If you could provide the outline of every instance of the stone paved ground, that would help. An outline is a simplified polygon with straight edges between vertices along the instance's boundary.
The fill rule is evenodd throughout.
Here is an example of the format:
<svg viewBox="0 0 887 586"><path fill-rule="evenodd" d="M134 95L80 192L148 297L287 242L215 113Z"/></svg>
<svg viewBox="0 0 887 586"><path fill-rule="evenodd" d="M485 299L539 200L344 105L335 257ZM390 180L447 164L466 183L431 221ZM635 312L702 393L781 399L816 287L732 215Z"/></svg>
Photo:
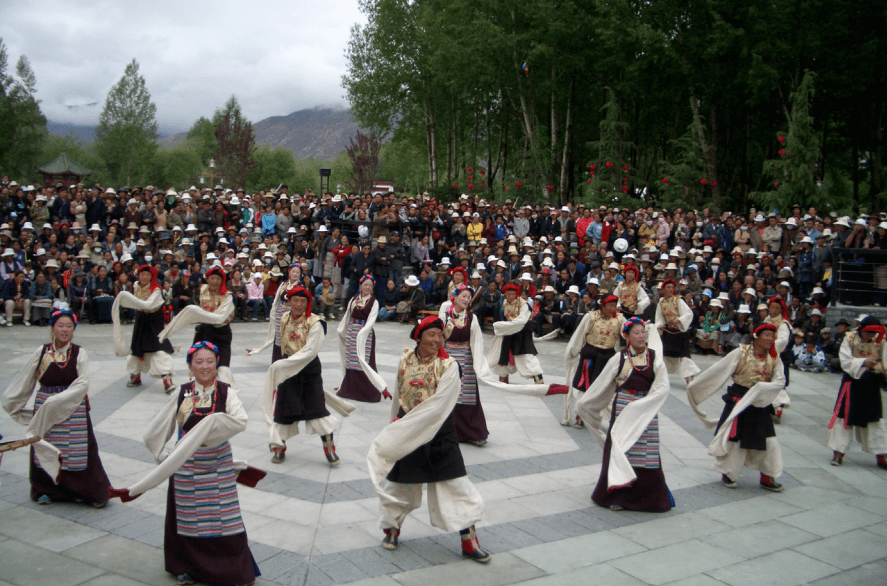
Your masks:
<svg viewBox="0 0 887 586"><path fill-rule="evenodd" d="M232 441L236 455L270 472L256 489L240 487L241 506L252 549L263 575L258 584L322 586L347 583L386 586L454 584L662 584L703 585L887 584L887 473L874 467L874 458L854 447L841 468L830 467L826 427L837 390L839 376L792 373L793 406L777 429L785 460L784 493L774 494L759 489L756 475L747 469L736 490L721 487L706 448L711 436L688 408L683 382L676 378L661 415L662 460L666 478L678 505L667 514L614 512L593 506L589 498L600 469L601 450L587 431L561 427L562 397L534 399L482 386L481 395L492 437L486 447L463 446L468 472L487 502L486 517L478 527L481 543L495 554L488 567L459 559L459 537L430 528L426 507L407 518L399 551L381 549L376 499L367 476L365 458L370 442L387 421L389 404L360 405L335 433L342 465L333 470L326 464L318 437L301 435L291 440L285 464L271 465L258 398L270 353L246 359L244 349L260 343L267 324L234 324L235 354L233 368L250 421L247 430ZM39 507L29 501L26 454L22 451L6 454L0 472L0 585L167 585L175 582L163 569L162 544L166 490L160 487L125 505L116 500L102 511L71 503ZM110 326L80 326L75 339L90 353L92 416L104 465L114 486L128 486L153 465L141 441L144 425L166 400L159 381L136 390L128 388L124 360L114 357ZM49 335L45 328L0 329L0 390L5 388L28 354ZM399 352L409 344L405 325L377 325L379 369L392 384ZM563 382L563 342L540 343L540 358L550 382ZM331 334L321 354L328 391L340 383L339 356ZM0 434L20 438L21 430L3 413L0 417ZM186 370L182 353L175 357L177 381L184 381ZM180 334L174 343L188 345L189 337ZM703 369L715 359L697 357ZM707 409L720 410L716 397Z"/></svg>

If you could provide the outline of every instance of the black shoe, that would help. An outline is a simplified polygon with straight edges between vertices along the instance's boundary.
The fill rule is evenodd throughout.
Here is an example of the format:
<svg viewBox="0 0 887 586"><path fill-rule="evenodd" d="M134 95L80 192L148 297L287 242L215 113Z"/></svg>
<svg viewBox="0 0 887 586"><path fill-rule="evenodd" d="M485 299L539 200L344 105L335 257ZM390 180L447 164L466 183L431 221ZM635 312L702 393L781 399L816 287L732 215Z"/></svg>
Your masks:
<svg viewBox="0 0 887 586"><path fill-rule="evenodd" d="M774 492L782 492L784 489L783 485L779 484L772 478L766 481L761 480L760 484L761 488Z"/></svg>
<svg viewBox="0 0 887 586"><path fill-rule="evenodd" d="M722 474L722 478L721 481L723 485L729 488L734 489L732 488L737 488L737 483L724 474Z"/></svg>
<svg viewBox="0 0 887 586"><path fill-rule="evenodd" d="M399 529L385 529L385 537L382 543L382 547L389 550L396 550L398 547L398 543Z"/></svg>

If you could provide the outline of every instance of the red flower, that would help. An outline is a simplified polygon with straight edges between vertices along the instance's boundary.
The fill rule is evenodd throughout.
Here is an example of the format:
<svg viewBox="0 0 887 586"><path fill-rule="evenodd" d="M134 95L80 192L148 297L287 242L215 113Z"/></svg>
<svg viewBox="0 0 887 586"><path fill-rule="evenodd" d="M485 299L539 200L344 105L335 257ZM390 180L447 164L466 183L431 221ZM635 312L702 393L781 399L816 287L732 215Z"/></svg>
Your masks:
<svg viewBox="0 0 887 586"><path fill-rule="evenodd" d="M717 187L717 182L715 181L712 182L712 187Z"/></svg>
<svg viewBox="0 0 887 586"><path fill-rule="evenodd" d="M520 188L522 187L522 183L518 181L517 183L516 181L516 187Z"/></svg>
<svg viewBox="0 0 887 586"><path fill-rule="evenodd" d="M596 170L596 168L597 168L595 164L591 164L593 165L590 165L590 167L592 170Z"/></svg>
<svg viewBox="0 0 887 586"><path fill-rule="evenodd" d="M627 183L628 182L628 178L627 177L623 177L623 183Z"/></svg>
<svg viewBox="0 0 887 586"><path fill-rule="evenodd" d="M778 182L774 182L773 184L775 188L778 188L779 187L779 183Z"/></svg>
<svg viewBox="0 0 887 586"><path fill-rule="evenodd" d="M548 191L553 191L554 188L552 184L551 186L549 183L548 187Z"/></svg>
<svg viewBox="0 0 887 586"><path fill-rule="evenodd" d="M454 183L453 186L453 188L458 188L458 184L456 183Z"/></svg>
<svg viewBox="0 0 887 586"><path fill-rule="evenodd" d="M508 188L505 188L504 191L507 192L508 192Z"/></svg>
<svg viewBox="0 0 887 586"><path fill-rule="evenodd" d="M467 167L467 172L470 174L473 170L473 168L469 167L468 169Z"/></svg>
<svg viewBox="0 0 887 586"><path fill-rule="evenodd" d="M589 180L587 181L589 184L593 182L593 179L589 178L591 179L587 179Z"/></svg>
<svg viewBox="0 0 887 586"><path fill-rule="evenodd" d="M473 184L468 184L468 188L469 190L473 190L474 186Z"/></svg>
<svg viewBox="0 0 887 586"><path fill-rule="evenodd" d="M591 176L594 176L595 174L594 170L593 172L592 170L590 173Z"/></svg>
<svg viewBox="0 0 887 586"><path fill-rule="evenodd" d="M700 184L705 185L708 183L707 180L708 179L703 178L699 180Z"/></svg>
<svg viewBox="0 0 887 586"><path fill-rule="evenodd" d="M785 149L780 149L779 148L778 153L780 156L784 156L785 152Z"/></svg>
<svg viewBox="0 0 887 586"><path fill-rule="evenodd" d="M467 179L470 183L473 179L473 177L469 175L467 178Z"/></svg>
<svg viewBox="0 0 887 586"><path fill-rule="evenodd" d="M670 183L669 182L668 178L663 178L662 181L662 183L666 184Z"/></svg>
<svg viewBox="0 0 887 586"><path fill-rule="evenodd" d="M481 182L481 184L484 184L485 182L486 181L482 179Z"/></svg>
<svg viewBox="0 0 887 586"><path fill-rule="evenodd" d="M480 170L480 174L483 175L485 175L485 170Z"/></svg>
<svg viewBox="0 0 887 586"><path fill-rule="evenodd" d="M784 143L785 141L785 137L781 135L777 139L779 143Z"/></svg>
<svg viewBox="0 0 887 586"><path fill-rule="evenodd" d="M622 186L622 191L625 193L627 193L629 189L628 186Z"/></svg>
<svg viewBox="0 0 887 586"><path fill-rule="evenodd" d="M612 162L608 161L605 164L605 165L607 168L611 168L612 166Z"/></svg>
<svg viewBox="0 0 887 586"><path fill-rule="evenodd" d="M629 166L627 165L625 165L622 167L623 171L627 171L629 170Z"/></svg>

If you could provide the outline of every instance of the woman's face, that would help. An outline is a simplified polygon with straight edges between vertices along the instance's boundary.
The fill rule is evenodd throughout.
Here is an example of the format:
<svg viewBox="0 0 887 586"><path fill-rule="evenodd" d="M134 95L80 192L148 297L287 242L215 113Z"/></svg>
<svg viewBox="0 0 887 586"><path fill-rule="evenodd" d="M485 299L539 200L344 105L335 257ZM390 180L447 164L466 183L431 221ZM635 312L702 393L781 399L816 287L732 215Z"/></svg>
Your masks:
<svg viewBox="0 0 887 586"><path fill-rule="evenodd" d="M360 287L360 291L362 296L368 296L372 293L373 287L373 283L371 279L366 279L361 282Z"/></svg>
<svg viewBox="0 0 887 586"><path fill-rule="evenodd" d="M217 367L216 358L215 353L207 348L202 348L196 352L192 357L190 368L197 383L203 386L207 386L215 380Z"/></svg>
<svg viewBox="0 0 887 586"><path fill-rule="evenodd" d="M62 347L67 344L72 340L75 328L73 320L68 316L63 316L58 318L52 328L52 334L58 346Z"/></svg>
<svg viewBox="0 0 887 586"><path fill-rule="evenodd" d="M454 303L456 307L460 312L465 310L467 308L471 298L471 293L467 289L462 291L454 297Z"/></svg>
<svg viewBox="0 0 887 586"><path fill-rule="evenodd" d="M645 327L640 324L634 324L628 334L628 342L636 351L646 347L647 335Z"/></svg>
<svg viewBox="0 0 887 586"><path fill-rule="evenodd" d="M107 275L107 270L104 266L99 268L98 276L100 279L104 279Z"/></svg>
<svg viewBox="0 0 887 586"><path fill-rule="evenodd" d="M146 271L141 271L138 275L139 282L142 287L146 287L150 285L152 276L150 272Z"/></svg>
<svg viewBox="0 0 887 586"><path fill-rule="evenodd" d="M288 275L290 282L297 283L301 276L301 268L298 266L292 266L289 270Z"/></svg>

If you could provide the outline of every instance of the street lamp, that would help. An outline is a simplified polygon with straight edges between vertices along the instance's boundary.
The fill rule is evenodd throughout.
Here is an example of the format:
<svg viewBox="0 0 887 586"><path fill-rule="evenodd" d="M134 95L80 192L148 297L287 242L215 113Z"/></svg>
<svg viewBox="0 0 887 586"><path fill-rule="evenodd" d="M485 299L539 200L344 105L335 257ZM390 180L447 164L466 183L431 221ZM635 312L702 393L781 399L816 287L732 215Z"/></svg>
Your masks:
<svg viewBox="0 0 887 586"><path fill-rule="evenodd" d="M320 182L320 191L319 195L321 196L325 193L324 188L324 184L326 184L326 191L329 191L330 178L331 174L331 169L327 168L319 168Z"/></svg>

